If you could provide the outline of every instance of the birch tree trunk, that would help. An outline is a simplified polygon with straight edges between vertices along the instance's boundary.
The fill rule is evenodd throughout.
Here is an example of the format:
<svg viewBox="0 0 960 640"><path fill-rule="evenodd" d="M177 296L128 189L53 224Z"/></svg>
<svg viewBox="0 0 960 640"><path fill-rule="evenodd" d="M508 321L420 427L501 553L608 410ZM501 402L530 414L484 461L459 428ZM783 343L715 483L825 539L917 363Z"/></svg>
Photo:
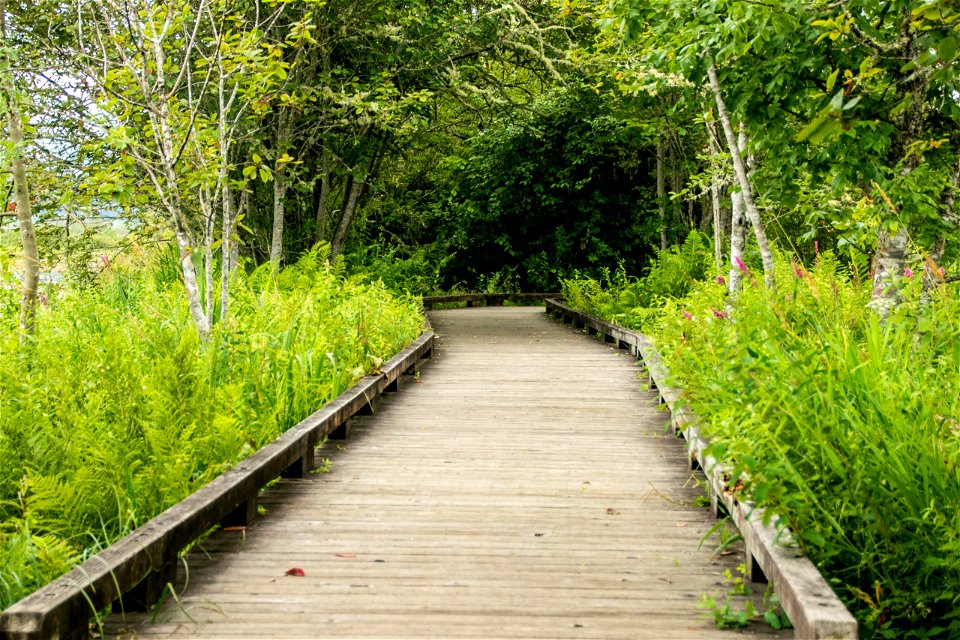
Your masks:
<svg viewBox="0 0 960 640"><path fill-rule="evenodd" d="M733 163L735 176L739 186L744 208L747 216L753 227L763 262L765 282L768 289L775 290L775 281L773 256L762 223L759 212L754 201L752 189L738 143L723 98L715 66L711 65L708 69L708 74L711 86L717 105L719 118L723 128Z"/></svg>
<svg viewBox="0 0 960 640"><path fill-rule="evenodd" d="M874 263L874 276L871 301L867 305L872 309L885 321L889 316L891 312L901 301L900 291L896 283L897 279L902 276L906 262L909 239L909 235L905 226L901 226L893 236L882 230L878 235L878 241Z"/></svg>
<svg viewBox="0 0 960 640"><path fill-rule="evenodd" d="M235 267L234 257L234 238L236 234L236 214L234 206L234 196L229 182L231 142L227 122L227 103L224 79L222 73L219 85L219 108L220 114L218 128L220 155L219 178L221 193L221 210L222 214L221 233L221 246L220 319L224 320L228 317L229 309L229 292L231 276ZM208 295L212 298L212 288Z"/></svg>
<svg viewBox="0 0 960 640"><path fill-rule="evenodd" d="M236 265L235 258L236 213L234 206L234 196L228 181L228 176L223 176L223 182L221 186L222 209L221 270L220 297L221 301L220 320L226 320L229 310L229 301L230 281Z"/></svg>
<svg viewBox="0 0 960 640"><path fill-rule="evenodd" d="M39 255L33 222L32 207L25 158L25 141L20 110L18 104L18 96L10 67L9 54L4 53L2 75L3 91L6 104L8 130L12 146L11 171L14 184L16 208L23 258L23 275L21 293L19 325L22 342L35 332L36 305L39 280ZM4 0L0 0L0 36L5 47L8 43L6 20L6 4Z"/></svg>
<svg viewBox="0 0 960 640"><path fill-rule="evenodd" d="M168 102L165 96L155 96L156 102L151 107L149 115L159 149L159 158L166 186L164 202L173 223L180 253L180 259L189 309L200 336L204 340L208 337L211 327L211 319L205 314L200 293L195 266L193 261L194 243L187 218L183 209L178 175L176 166L177 156L173 139L172 125ZM164 70L166 59L161 40L156 37L149 41L152 46L154 59L156 64L157 86L165 86Z"/></svg>
<svg viewBox="0 0 960 640"><path fill-rule="evenodd" d="M728 280L728 293L734 296L739 289L743 274L738 265L738 260L742 262L746 240L746 211L744 206L741 191L732 191L730 195L731 199L731 215L730 259L731 265Z"/></svg>
<svg viewBox="0 0 960 640"><path fill-rule="evenodd" d="M204 223L203 232L204 292L205 314L212 321L214 314L214 272L213 245L216 228L216 217L214 213L215 208L210 187L202 186L199 200Z"/></svg>
<svg viewBox="0 0 960 640"><path fill-rule="evenodd" d="M279 158L285 153L288 145L289 137L290 116L282 109L278 115L277 134L277 152L278 159L275 163L273 177L273 219L270 254L270 261L278 266L282 258L286 194L289 182L287 161L281 162Z"/></svg>
<svg viewBox="0 0 960 640"><path fill-rule="evenodd" d="M157 129L161 139L161 160L167 185L166 207L174 225L175 234L180 252L180 259L189 309L201 339L206 340L211 328L211 318L205 313L193 258L194 248L194 240L189 229L189 224L183 211L174 159L174 146L166 103L162 101L157 108Z"/></svg>
<svg viewBox="0 0 960 640"><path fill-rule="evenodd" d="M279 165L274 169L273 180L273 221L270 254L270 261L279 266L282 257L285 208L285 202L287 187L287 179L284 168Z"/></svg>
<svg viewBox="0 0 960 640"><path fill-rule="evenodd" d="M664 158L664 148L662 137L658 135L656 146L656 180L659 220L660 248L665 251L667 248L667 235L666 231L667 227L665 193Z"/></svg>
<svg viewBox="0 0 960 640"><path fill-rule="evenodd" d="M714 239L714 254L716 266L718 271L722 270L723 266L722 233L722 219L720 199L720 180L714 167L711 178L710 192L711 204L713 213ZM705 120L710 155L711 159L717 158L720 152L715 137L715 132L709 120Z"/></svg>

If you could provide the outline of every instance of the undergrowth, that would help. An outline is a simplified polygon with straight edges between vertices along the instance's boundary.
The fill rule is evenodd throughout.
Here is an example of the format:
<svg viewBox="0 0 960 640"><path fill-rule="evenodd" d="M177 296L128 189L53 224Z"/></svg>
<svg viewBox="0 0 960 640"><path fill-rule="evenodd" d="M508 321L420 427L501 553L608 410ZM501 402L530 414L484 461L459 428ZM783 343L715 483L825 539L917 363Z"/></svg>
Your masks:
<svg viewBox="0 0 960 640"><path fill-rule="evenodd" d="M13 288L0 288L0 547L0 609L17 600L193 492L346 389L353 382L409 343L420 332L422 321L415 299L393 297L383 285L345 277L340 266L331 267L318 250L274 276L267 266L248 275L239 274L232 286L232 319L216 327L206 343L201 343L189 315L175 267L154 256L139 256L139 265L111 266L92 288L49 291L39 311L37 338L33 344L19 345Z"/></svg>
<svg viewBox="0 0 960 640"><path fill-rule="evenodd" d="M672 372L713 443L708 453L733 465L748 497L760 506L783 515L806 551L861 622L864 638L950 638L960 634L960 427L960 300L948 284L924 298L920 278L903 277L904 302L886 324L866 309L870 286L845 270L830 254L822 254L810 269L778 257L776 295L752 283L763 279L746 269L745 286L734 303L727 299L724 285L708 273L680 295L663 295L642 313L616 304L626 287L610 291L591 281L568 282L564 290L572 304L653 335Z"/></svg>

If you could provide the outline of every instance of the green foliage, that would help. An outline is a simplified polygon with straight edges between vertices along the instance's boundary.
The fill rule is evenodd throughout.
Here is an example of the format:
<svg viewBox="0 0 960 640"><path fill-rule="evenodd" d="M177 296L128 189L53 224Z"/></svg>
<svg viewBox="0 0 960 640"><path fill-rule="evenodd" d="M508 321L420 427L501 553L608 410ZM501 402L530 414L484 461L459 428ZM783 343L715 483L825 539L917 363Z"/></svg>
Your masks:
<svg viewBox="0 0 960 640"><path fill-rule="evenodd" d="M474 137L462 157L449 159L457 167L451 176L451 212L442 233L457 254L448 267L448 285L461 281L474 288L480 276L508 267L515 270L519 286L525 290L554 291L560 279L575 269L594 276L622 261L635 272L650 253L648 245L657 232L655 192L650 179L653 165L652 138L648 128L622 113L618 113L590 88L552 90L538 99L530 116L505 118Z"/></svg>
<svg viewBox="0 0 960 640"><path fill-rule="evenodd" d="M639 279L627 277L623 264L604 285L593 279L578 277L564 280L562 286L565 299L572 305L594 315L639 330L658 317L657 309L671 299L680 298L687 294L695 283L708 277L714 268L710 240L698 231L691 231L682 245L669 247L665 250L653 249L656 255L647 270L647 276Z"/></svg>
<svg viewBox="0 0 960 640"><path fill-rule="evenodd" d="M942 286L924 301L920 277L903 277L906 301L885 326L864 309L871 292L829 254L823 254L811 270L779 259L777 276L782 285L776 297L748 283L729 312L724 287L713 279L695 283L683 299L666 298L655 320L641 323L657 340L658 346L713 442L710 453L732 465L748 496L760 506L783 515L803 547L864 625L866 637L949 638L960 633L960 501L960 403L953 391L960 383L960 301L954 291ZM579 291L591 291L587 283L578 283Z"/></svg>
<svg viewBox="0 0 960 640"><path fill-rule="evenodd" d="M375 243L359 249L345 256L348 270L359 275L379 279L392 291L413 295L436 295L441 292L442 270L452 256L442 255L435 245L427 245L406 251L396 246L387 246L382 243Z"/></svg>
<svg viewBox="0 0 960 640"><path fill-rule="evenodd" d="M233 282L233 322L216 326L207 343L200 343L177 283L169 280L161 258L139 255L137 269L114 265L100 276L97 286L80 292L68 286L49 294L49 306L40 310L36 344L20 347L14 321L5 316L0 335L0 603L4 607L196 490L343 391L357 378L373 370L418 334L422 321L415 300L393 298L382 284L347 279L316 250L274 277L267 267Z"/></svg>
<svg viewBox="0 0 960 640"><path fill-rule="evenodd" d="M756 608L752 601L743 597L752 593L745 581L746 565L739 564L736 577L728 568L723 573L724 582L729 586L726 593L722 596L717 594L710 595L704 594L698 607L708 611L718 628L745 628L757 614Z"/></svg>

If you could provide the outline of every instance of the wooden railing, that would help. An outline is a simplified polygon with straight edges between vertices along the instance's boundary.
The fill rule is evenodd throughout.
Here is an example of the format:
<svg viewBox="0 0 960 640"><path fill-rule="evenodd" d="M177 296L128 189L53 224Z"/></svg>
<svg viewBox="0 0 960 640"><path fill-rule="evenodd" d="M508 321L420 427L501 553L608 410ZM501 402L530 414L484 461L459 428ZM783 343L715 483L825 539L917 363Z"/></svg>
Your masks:
<svg viewBox="0 0 960 640"><path fill-rule="evenodd" d="M383 364L379 373L365 377L328 404L199 490L61 577L6 609L0 616L0 639L50 639L87 637L90 617L115 602L125 611L144 610L158 601L167 585L174 582L180 551L216 526L244 526L256 515L256 498L261 489L278 477L301 478L313 468L315 448L323 438L340 439L347 437L350 417L372 411L373 405L384 391L396 391L402 373L416 371L420 361L432 355L434 333L427 330L407 348Z"/></svg>
<svg viewBox="0 0 960 640"><path fill-rule="evenodd" d="M439 305L444 304L466 303L467 308L482 304L488 306L503 306L505 301L524 303L542 302L547 299L562 299L561 293L469 293L451 295L427 296L423 298L424 309L432 309Z"/></svg>
<svg viewBox="0 0 960 640"><path fill-rule="evenodd" d="M671 385L669 372L651 340L643 334L600 320L553 300L546 300L547 313L607 342L629 350L643 362L652 387L657 390L661 403L665 403L671 412L671 425L675 434L686 439L692 468L701 468L709 481L707 485L712 508L717 516L724 509L741 532L745 545L745 560L748 578L757 582L771 582L782 606L795 628L797 638L852 640L857 638L857 622L832 590L812 562L803 555L787 527L778 525L779 517L774 515L765 522L763 510L740 498L728 488L729 470L705 453L710 441L700 433L696 416L683 400L681 391Z"/></svg>

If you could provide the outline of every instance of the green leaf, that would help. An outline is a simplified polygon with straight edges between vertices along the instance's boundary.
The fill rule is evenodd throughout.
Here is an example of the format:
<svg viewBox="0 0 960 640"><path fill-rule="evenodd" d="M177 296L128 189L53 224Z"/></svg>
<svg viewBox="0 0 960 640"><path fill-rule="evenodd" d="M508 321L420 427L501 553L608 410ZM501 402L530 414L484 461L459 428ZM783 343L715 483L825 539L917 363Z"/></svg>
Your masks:
<svg viewBox="0 0 960 640"><path fill-rule="evenodd" d="M938 59L942 62L948 62L955 58L956 56L958 45L956 37L952 34L946 36L939 41L936 46Z"/></svg>
<svg viewBox="0 0 960 640"><path fill-rule="evenodd" d="M826 90L828 93L832 91L835 85L838 76L840 72L840 68L838 67L829 75L827 79Z"/></svg>
<svg viewBox="0 0 960 640"><path fill-rule="evenodd" d="M818 531L811 529L805 529L801 534L802 538L814 545L822 547L826 544L826 540Z"/></svg>
<svg viewBox="0 0 960 640"><path fill-rule="evenodd" d="M836 93L831 100L830 104L830 108L835 111L841 111L844 99L844 92L842 89Z"/></svg>

